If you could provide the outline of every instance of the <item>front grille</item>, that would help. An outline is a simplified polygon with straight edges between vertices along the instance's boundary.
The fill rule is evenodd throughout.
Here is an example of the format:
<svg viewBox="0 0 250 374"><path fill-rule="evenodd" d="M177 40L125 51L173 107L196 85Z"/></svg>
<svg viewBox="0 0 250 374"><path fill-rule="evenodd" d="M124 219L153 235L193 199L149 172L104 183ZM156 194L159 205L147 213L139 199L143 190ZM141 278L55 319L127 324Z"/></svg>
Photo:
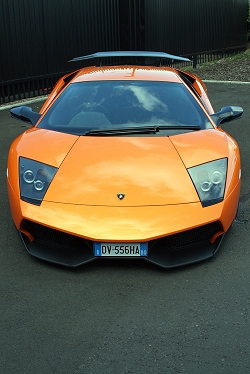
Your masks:
<svg viewBox="0 0 250 374"><path fill-rule="evenodd" d="M148 260L163 267L173 267L203 260L212 257L218 249L223 235L221 235L211 244L211 239L215 234L224 232L221 222L217 221L179 233L148 241ZM28 251L36 257L60 264L71 266L77 266L95 259L93 251L93 241L82 238L59 231L24 219L21 226L21 231L29 232L35 240L30 241L26 235L22 234L23 241Z"/></svg>
<svg viewBox="0 0 250 374"><path fill-rule="evenodd" d="M22 223L21 229L26 231L30 233L33 237L35 241L42 243L59 247L70 248L80 247L81 248L86 245L92 249L92 245L90 241L79 237L62 232L33 222L32 221L24 220Z"/></svg>
<svg viewBox="0 0 250 374"><path fill-rule="evenodd" d="M163 247L170 249L176 249L187 246L197 244L204 242L210 241L213 236L219 232L223 230L221 223L217 221L202 226L185 231L175 234L158 239L154 240L155 241L150 242L150 247L155 245Z"/></svg>
<svg viewBox="0 0 250 374"><path fill-rule="evenodd" d="M149 241L149 249L155 245L171 249L177 249L184 246L201 243L205 241L210 241L213 236L217 233L223 230L220 222L216 221L202 226L185 231L175 234L163 237L155 240ZM83 241L92 248L92 241L85 239L72 235L47 227L25 219L22 223L22 229L30 233L34 238L34 240L51 245L55 245L65 247L74 247L83 246Z"/></svg>

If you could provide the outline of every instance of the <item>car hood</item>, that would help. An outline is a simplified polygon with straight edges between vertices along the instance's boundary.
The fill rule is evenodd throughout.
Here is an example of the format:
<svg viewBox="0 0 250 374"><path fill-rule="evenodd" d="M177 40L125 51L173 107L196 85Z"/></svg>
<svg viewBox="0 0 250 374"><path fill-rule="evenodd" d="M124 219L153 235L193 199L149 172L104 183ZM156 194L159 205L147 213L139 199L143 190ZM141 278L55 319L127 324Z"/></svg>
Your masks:
<svg viewBox="0 0 250 374"><path fill-rule="evenodd" d="M78 204L102 206L140 206L176 204L182 204L199 201L196 191L184 164L200 163L217 158L223 153L220 146L220 153L214 146L217 130L215 130L213 136L213 146L207 144L208 140L205 132L196 132L169 137L79 137L68 153L57 172L43 200L48 201L69 204ZM200 148L201 140L206 145L204 153ZM223 143L221 135L220 143ZM119 199L122 193L123 199Z"/></svg>

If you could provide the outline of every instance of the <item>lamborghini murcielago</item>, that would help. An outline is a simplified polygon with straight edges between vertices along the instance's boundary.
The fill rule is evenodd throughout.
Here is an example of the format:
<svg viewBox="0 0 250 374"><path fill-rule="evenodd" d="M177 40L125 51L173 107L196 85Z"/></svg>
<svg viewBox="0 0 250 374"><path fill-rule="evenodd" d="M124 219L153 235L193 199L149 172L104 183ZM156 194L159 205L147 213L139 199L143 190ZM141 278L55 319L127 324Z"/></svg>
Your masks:
<svg viewBox="0 0 250 374"><path fill-rule="evenodd" d="M222 124L240 117L244 111L239 106L225 106L216 114L208 97L205 84L194 75L175 67L173 61L184 62L189 59L158 52L126 52L101 52L72 60L92 63L66 75L59 80L38 113L25 106L14 107L10 110L12 117L30 123L30 128L20 135L11 145L8 158L7 181L11 212L16 227L28 252L37 258L68 266L77 266L95 259L144 259L164 267L173 267L211 258L217 251L222 239L234 220L237 212L240 190L241 172L240 155L237 143L221 128Z"/></svg>

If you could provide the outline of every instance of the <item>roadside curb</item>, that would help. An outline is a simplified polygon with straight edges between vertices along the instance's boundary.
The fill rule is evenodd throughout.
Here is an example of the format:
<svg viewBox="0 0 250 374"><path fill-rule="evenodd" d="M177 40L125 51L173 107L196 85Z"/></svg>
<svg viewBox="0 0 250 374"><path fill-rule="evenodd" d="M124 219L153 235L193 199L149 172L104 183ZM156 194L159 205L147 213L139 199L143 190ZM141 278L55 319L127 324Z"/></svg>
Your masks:
<svg viewBox="0 0 250 374"><path fill-rule="evenodd" d="M21 99L23 100L13 102L9 104L5 105L4 104L0 106L0 111L3 110L9 109L15 106L18 106L24 103L24 105L29 104L36 102L39 102L47 99L48 96L49 95L36 98L38 97L32 99L32 98L25 100L27 99Z"/></svg>

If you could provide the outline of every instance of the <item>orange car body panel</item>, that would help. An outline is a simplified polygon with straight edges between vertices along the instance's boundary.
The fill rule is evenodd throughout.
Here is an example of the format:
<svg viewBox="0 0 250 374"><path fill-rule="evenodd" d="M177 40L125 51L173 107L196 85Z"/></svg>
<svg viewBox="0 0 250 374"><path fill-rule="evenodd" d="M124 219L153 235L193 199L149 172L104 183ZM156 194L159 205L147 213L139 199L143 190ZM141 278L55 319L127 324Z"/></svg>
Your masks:
<svg viewBox="0 0 250 374"><path fill-rule="evenodd" d="M108 68L106 67L88 67L84 69L79 71L72 81L74 83L86 81L119 80L133 80L164 81L180 83L183 83L180 78L176 71L170 68L166 67L156 68L158 67L152 67L144 66L146 67L132 66L124 66L112 67L112 66Z"/></svg>
<svg viewBox="0 0 250 374"><path fill-rule="evenodd" d="M56 176L45 196L44 200L58 203L114 206L142 206L186 203L199 201L190 178L174 148L169 138L165 137L154 138L148 137L80 137L62 165L58 171ZM125 193L125 198L120 201L117 197L117 193ZM186 195L182 196L185 190ZM84 157L85 153L89 157Z"/></svg>
<svg viewBox="0 0 250 374"><path fill-rule="evenodd" d="M40 207L19 200L19 185L18 180L9 179L8 184L12 214L18 229L23 218L39 222L50 227L59 228L64 231L95 240L121 240L125 241L142 240L163 236L166 232L171 233L179 232L187 227L195 227L220 218L226 231L235 217L240 189L240 177L234 170L240 170L239 158L236 142L229 140L223 131L207 130L167 137L80 137L39 129L32 129L22 135L22 142L17 139L11 147L8 167L10 176L18 175L18 170L13 170L18 164L17 160L20 155L60 167ZM196 193L190 178L183 165L183 161L186 168L215 159L226 157L230 154L225 199L222 203L203 208ZM117 193L126 193L125 199L120 201L117 197ZM56 139L57 148L49 148ZM35 147L26 147L31 140ZM86 153L88 157L81 157Z"/></svg>
<svg viewBox="0 0 250 374"><path fill-rule="evenodd" d="M44 201L40 207L22 201L19 207L19 198L8 183L9 194L11 201L11 209L15 224L20 230L23 217L46 226L59 229L62 231L96 241L145 241L165 236L166 232L170 235L186 229L188 224L189 229L217 220L221 220L224 231L227 231L235 217L235 213L237 209L240 190L240 183L239 181L230 195L221 203L204 208L201 206L200 202L188 204L153 206L122 207L116 206L96 206L55 203Z"/></svg>
<svg viewBox="0 0 250 374"><path fill-rule="evenodd" d="M7 185L12 216L17 229L22 232L22 220L26 219L57 230L94 241L123 242L147 241L177 233L220 220L223 229L218 235L228 230L236 215L240 192L241 167L239 150L236 142L220 128L188 132L172 136L119 136L105 137L79 136L41 129L35 126L18 137L12 144L9 152ZM167 81L185 85L208 116L215 112L208 98L205 84L198 78L190 75L193 87L198 92L197 96L180 77L177 69L167 68L127 66L95 67L91 66L74 72L71 84L85 81L116 80L138 80ZM228 158L228 167L224 201L203 208L187 169L219 158ZM58 170L48 189L40 206L31 204L20 199L19 179L19 157L24 157L56 167ZM67 86L68 75L60 79L40 111L42 115L46 113L54 101ZM121 200L116 196L120 193L125 193L125 198ZM23 230L26 235L32 240L32 236Z"/></svg>

